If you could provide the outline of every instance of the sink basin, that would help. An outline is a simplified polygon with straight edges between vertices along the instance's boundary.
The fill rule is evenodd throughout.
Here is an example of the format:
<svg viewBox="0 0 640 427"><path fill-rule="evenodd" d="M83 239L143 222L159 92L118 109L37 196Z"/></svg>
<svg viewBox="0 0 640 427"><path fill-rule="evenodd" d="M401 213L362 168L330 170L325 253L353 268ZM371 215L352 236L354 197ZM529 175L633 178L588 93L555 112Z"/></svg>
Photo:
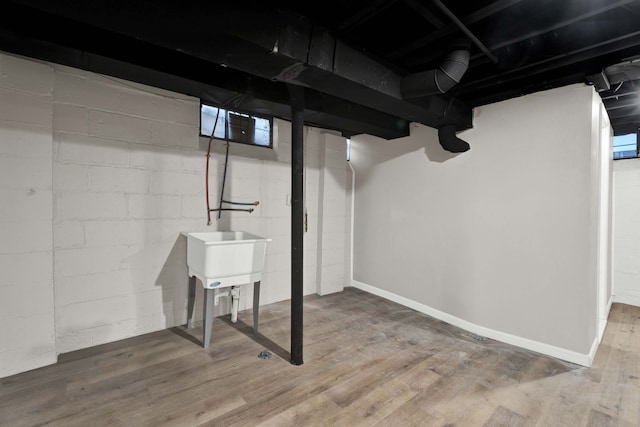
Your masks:
<svg viewBox="0 0 640 427"><path fill-rule="evenodd" d="M228 232L204 232L184 233L187 237L187 263L190 277L195 276L200 279L204 287L209 289L233 286L260 281L265 257L267 242L272 240L242 231L230 231Z"/></svg>
<svg viewBox="0 0 640 427"><path fill-rule="evenodd" d="M187 323L188 327L193 327L195 303L195 294L196 277L201 281L205 290L205 301L203 305L203 346L208 349L211 337L214 307L217 303L217 294L232 297L232 303L231 321L235 323L237 319L240 294L237 286L254 283L253 300L253 330L257 334L260 290L260 284L267 243L272 239L261 237L244 231L231 231L227 232L182 232L187 238L187 262L189 277L189 290ZM217 290L221 288L232 288L222 291Z"/></svg>

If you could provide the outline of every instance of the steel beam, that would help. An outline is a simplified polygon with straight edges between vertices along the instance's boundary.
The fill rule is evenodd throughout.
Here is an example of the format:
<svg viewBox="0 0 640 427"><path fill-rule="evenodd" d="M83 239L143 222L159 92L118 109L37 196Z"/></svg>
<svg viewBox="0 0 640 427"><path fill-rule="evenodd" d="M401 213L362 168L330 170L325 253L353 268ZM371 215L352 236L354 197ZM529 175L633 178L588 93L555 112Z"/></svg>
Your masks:
<svg viewBox="0 0 640 427"><path fill-rule="evenodd" d="M303 265L304 255L303 251L304 229L304 148L303 134L304 118L304 88L294 85L288 85L289 92L291 97L291 124L292 134L291 173L292 194L291 203L291 364L298 365L303 365Z"/></svg>
<svg viewBox="0 0 640 427"><path fill-rule="evenodd" d="M343 43L306 19L294 13L258 5L249 15L241 5L209 3L207 7L198 8L198 14L178 3L161 8L149 0L137 2L126 8L114 8L112 3L102 0L88 3L76 0L54 5L44 0L17 0L18 3L31 6L35 12L73 23L95 31L102 31L102 35L144 44L167 51L178 52L196 60L253 75L263 80L295 84L409 121L417 122L433 127L442 120L441 111L434 111L421 107L413 100L406 100L401 97L400 88L401 75L368 55ZM472 115L470 107L447 115L447 124L469 123ZM127 49L127 42L112 47L107 41L104 46L119 55L118 48ZM157 61L155 57L148 58L139 54L138 61ZM211 16L225 17L211 26ZM30 26L20 25L22 31L31 31ZM152 11L153 21L147 18ZM85 49L92 49L91 43Z"/></svg>

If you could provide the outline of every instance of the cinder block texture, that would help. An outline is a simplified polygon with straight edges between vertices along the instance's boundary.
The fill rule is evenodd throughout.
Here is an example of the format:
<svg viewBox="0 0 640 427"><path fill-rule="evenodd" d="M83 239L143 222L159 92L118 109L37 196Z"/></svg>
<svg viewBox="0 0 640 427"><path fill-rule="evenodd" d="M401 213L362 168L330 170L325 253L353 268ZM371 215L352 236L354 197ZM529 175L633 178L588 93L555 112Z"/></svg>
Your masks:
<svg viewBox="0 0 640 427"><path fill-rule="evenodd" d="M0 331L0 378L56 362L54 331L52 220L52 96L53 69L48 66L0 53L0 195L2 199L0 206L0 320L4 324Z"/></svg>
<svg viewBox="0 0 640 427"><path fill-rule="evenodd" d="M179 325L186 321L187 276L186 243L181 231L242 230L270 237L260 303L265 304L290 298L291 144L290 123L274 120L274 150L231 144L225 195L227 199L246 202L260 201L252 214L226 212L209 227L206 223L205 177L206 139L199 137L199 99L62 66L42 64L0 54L0 69L8 75L0 79L0 211L0 317L15 330L0 335L0 377L54 362L57 354ZM340 183L344 140L335 136L319 150L315 148L324 135L312 128L306 134L307 170L306 196L309 225L305 240L305 293L319 292L319 280L326 281L325 290L341 288L344 253L343 219L345 186ZM217 207L224 167L224 146L215 141L208 177L211 206ZM252 286L242 287L240 309L251 308ZM230 306L224 297L215 315L228 313ZM202 290L198 289L198 310L200 314ZM328 212L332 206L339 206L340 212Z"/></svg>

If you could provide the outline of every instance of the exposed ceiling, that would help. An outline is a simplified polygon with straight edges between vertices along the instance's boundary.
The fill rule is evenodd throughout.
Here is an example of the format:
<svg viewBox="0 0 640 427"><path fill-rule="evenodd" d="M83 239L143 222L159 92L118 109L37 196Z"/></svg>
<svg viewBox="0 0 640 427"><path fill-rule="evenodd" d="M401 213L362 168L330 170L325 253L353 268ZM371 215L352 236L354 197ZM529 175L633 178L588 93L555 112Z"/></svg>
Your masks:
<svg viewBox="0 0 640 427"><path fill-rule="evenodd" d="M640 125L640 0L382 0L271 2L184 2L81 0L54 2L47 0L16 0L3 2L4 18L0 24L0 50L107 74L200 97L206 101L249 112L289 117L288 84L305 86L305 121L315 125L338 130L347 136L364 132L390 139L408 135L410 121L420 122L440 130L442 134L472 127L471 108L571 83L593 83L603 98L616 134L636 132ZM465 61L465 57L454 53L469 50L469 65L457 84L444 75ZM440 94L441 82L454 86ZM454 143L453 151L465 151Z"/></svg>

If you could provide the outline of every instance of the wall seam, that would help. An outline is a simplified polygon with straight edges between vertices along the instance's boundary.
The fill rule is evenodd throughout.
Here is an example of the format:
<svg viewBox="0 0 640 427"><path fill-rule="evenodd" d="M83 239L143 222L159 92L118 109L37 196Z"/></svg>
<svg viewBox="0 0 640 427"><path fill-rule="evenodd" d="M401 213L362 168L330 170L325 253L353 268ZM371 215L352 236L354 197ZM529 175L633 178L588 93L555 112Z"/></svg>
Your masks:
<svg viewBox="0 0 640 427"><path fill-rule="evenodd" d="M54 139L55 108L56 98L56 81L57 75L56 71L52 66L52 75L53 73L52 86L51 121L51 195L52 199L50 209L51 207L51 259L53 310L53 330L54 334L53 338L54 350L56 361L59 354L58 349L58 341L57 306L56 291L57 287L56 280L56 256L55 233L55 226L56 196L55 190L56 186L55 167L55 161L56 155Z"/></svg>

